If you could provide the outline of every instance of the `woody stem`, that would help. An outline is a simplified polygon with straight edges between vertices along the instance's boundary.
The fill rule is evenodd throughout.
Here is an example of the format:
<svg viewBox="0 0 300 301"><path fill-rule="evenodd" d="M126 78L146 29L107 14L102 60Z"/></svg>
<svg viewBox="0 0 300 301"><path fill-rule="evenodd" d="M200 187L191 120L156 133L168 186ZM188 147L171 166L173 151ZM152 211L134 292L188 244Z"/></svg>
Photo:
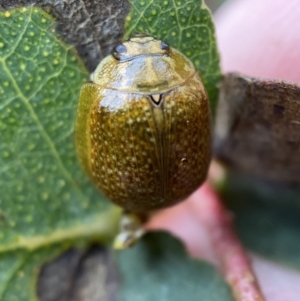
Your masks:
<svg viewBox="0 0 300 301"><path fill-rule="evenodd" d="M263 301L265 300L263 296L256 277L252 269L252 267L247 254L235 232L232 223L232 215L225 208L213 188L208 184L207 184L201 189L206 189L206 195L211 196L203 202L203 209L199 212L201 220L207 229L212 241L213 246L216 254L221 271L231 288L236 301Z"/></svg>

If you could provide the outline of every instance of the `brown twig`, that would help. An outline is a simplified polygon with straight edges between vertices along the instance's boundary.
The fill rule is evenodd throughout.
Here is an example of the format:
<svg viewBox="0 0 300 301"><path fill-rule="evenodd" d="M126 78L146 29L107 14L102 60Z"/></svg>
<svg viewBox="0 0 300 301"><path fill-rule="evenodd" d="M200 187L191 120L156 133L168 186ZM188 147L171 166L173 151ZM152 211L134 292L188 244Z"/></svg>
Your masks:
<svg viewBox="0 0 300 301"><path fill-rule="evenodd" d="M207 183L200 189L205 191L206 198L205 202L201 202L202 210L199 210L199 205L197 211L201 220L206 227L210 235L220 268L232 290L236 301L265 301L255 275L253 271L247 254L236 234L232 225L232 216L225 208L213 188Z"/></svg>

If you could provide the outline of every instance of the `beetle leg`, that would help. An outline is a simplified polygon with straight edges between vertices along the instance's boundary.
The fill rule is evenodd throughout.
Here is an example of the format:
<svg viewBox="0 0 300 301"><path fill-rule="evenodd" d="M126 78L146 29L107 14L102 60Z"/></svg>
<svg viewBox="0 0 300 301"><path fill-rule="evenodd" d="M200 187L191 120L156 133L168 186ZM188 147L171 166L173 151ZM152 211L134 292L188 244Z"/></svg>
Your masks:
<svg viewBox="0 0 300 301"><path fill-rule="evenodd" d="M147 218L144 214L140 214L136 213L123 211L121 219L119 225L119 232L115 239L113 244L113 248L117 250L121 250L126 249L133 246L142 236L145 232L143 226Z"/></svg>

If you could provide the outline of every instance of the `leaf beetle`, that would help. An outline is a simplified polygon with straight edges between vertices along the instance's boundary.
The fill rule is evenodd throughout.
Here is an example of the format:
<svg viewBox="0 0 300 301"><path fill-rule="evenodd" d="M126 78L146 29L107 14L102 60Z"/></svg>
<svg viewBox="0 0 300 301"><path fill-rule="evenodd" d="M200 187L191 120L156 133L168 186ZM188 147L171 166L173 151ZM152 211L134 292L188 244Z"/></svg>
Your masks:
<svg viewBox="0 0 300 301"><path fill-rule="evenodd" d="M189 59L166 43L147 34L135 34L128 40L116 46L111 54L102 60L91 77L91 82L84 84L81 90L76 123L76 144L79 157L84 169L101 192L127 212L134 213L145 213L173 205L183 200L197 189L205 180L211 157L211 119L208 98L198 73Z"/></svg>

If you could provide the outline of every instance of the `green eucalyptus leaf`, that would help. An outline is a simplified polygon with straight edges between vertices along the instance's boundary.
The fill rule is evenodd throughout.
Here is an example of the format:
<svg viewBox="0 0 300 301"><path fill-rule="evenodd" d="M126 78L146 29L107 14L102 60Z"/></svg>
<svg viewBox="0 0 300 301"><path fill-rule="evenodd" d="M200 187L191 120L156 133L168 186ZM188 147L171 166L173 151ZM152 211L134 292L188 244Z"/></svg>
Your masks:
<svg viewBox="0 0 300 301"><path fill-rule="evenodd" d="M142 301L158 301L165 300L180 301L185 300L234 301L229 288L213 266L207 263L190 258L186 253L182 244L176 239L167 234L163 233L149 233L132 249L118 253L116 257L119 263L122 280L120 291L121 300L126 301L133 301L137 300Z"/></svg>
<svg viewBox="0 0 300 301"><path fill-rule="evenodd" d="M196 68L199 72L207 91L211 105L212 111L214 114L217 101L218 93L218 84L221 78L221 73L219 60L219 56L216 43L214 26L210 12L203 0L191 0L187 1L181 0L152 0L148 1L144 0L129 0L131 5L131 9L127 19L125 30L125 35L127 38L132 34L138 32L146 32L152 34L160 39L167 41L170 45L184 53L194 64Z"/></svg>
<svg viewBox="0 0 300 301"><path fill-rule="evenodd" d="M107 239L115 228L117 213L92 186L83 173L77 159L73 140L74 122L80 85L87 80L88 74L73 48L63 43L55 34L53 18L40 9L32 7L16 9L0 13L0 182L0 300L35 300L35 281L38 269L44 261L64 250L66 241L71 242L86 237Z"/></svg>
<svg viewBox="0 0 300 301"><path fill-rule="evenodd" d="M108 218L104 221L103 217L112 208L87 180L77 161L73 138L76 105L81 84L87 80L88 75L72 47L66 45L57 38L54 32L54 20L40 9L31 7L0 12L0 131L1 135L0 146L0 226L0 251L21 248L33 248L66 238L73 238L93 233L100 233L108 230Z"/></svg>

